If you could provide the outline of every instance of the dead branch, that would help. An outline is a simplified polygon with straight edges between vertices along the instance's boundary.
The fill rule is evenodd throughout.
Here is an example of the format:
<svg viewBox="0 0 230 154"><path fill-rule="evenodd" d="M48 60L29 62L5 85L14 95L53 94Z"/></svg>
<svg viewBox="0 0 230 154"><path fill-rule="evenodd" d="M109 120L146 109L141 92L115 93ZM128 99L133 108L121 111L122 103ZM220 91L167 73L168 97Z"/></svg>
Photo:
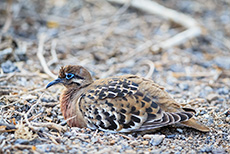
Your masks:
<svg viewBox="0 0 230 154"><path fill-rule="evenodd" d="M184 14L171 9L165 7L153 1L147 0L141 0L143 1L137 0L132 0L131 2L131 6L146 12L158 15L168 20L170 20L186 28L186 30L172 37L167 40L161 42L161 43L153 45L150 49L154 52L158 52L160 50L165 50L177 45L181 44L189 40L202 34L202 29L200 25L192 18ZM124 4L128 2L130 0L108 0L108 1L113 3Z"/></svg>
<svg viewBox="0 0 230 154"><path fill-rule="evenodd" d="M56 77L57 76L53 74L48 67L48 66L43 55L43 53L44 43L46 39L46 35L42 33L43 34L40 34L38 38L39 40L38 50L37 55L38 59L39 59L42 66L46 74L47 74L51 77L55 79Z"/></svg>
<svg viewBox="0 0 230 154"><path fill-rule="evenodd" d="M7 14L7 18L5 23L2 29L1 33L6 33L8 30L12 22L12 15L11 11L12 3L14 1L11 0L6 1L8 2L7 5L7 10L6 8Z"/></svg>

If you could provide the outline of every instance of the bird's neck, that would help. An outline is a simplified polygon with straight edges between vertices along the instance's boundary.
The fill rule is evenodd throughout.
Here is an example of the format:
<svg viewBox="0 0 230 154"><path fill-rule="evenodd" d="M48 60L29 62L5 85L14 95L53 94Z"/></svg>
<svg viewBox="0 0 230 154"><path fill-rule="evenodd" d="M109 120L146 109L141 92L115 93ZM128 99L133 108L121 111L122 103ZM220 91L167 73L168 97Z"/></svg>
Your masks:
<svg viewBox="0 0 230 154"><path fill-rule="evenodd" d="M72 88L70 89L65 89L62 93L60 99L60 103L61 110L63 115L66 120L70 118L72 118L72 119L67 121L68 125L72 127L85 127L85 122L80 120L82 115L81 116L79 111L78 113L78 106L77 101L81 94L82 89L76 88Z"/></svg>

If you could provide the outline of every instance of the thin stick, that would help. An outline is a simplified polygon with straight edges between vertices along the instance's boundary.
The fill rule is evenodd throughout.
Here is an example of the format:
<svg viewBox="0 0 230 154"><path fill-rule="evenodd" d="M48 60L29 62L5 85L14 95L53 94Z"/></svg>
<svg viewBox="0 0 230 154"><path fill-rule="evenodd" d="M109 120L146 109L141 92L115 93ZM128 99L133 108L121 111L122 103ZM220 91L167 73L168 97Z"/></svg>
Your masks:
<svg viewBox="0 0 230 154"><path fill-rule="evenodd" d="M12 4L12 0L8 0L7 3L8 1L7 5L8 3L7 8L7 18L5 23L2 29L1 33L6 33L8 30L12 22L12 15L11 10Z"/></svg>
<svg viewBox="0 0 230 154"><path fill-rule="evenodd" d="M165 7L153 1L147 0L132 0L131 2L131 6L141 10L149 13L158 15L168 20L170 20L186 28L186 30L174 36L169 39L158 44L152 46L151 49L154 52L171 48L171 47L184 43L184 42L189 40L202 34L202 29L200 25L192 18L184 14L171 9ZM122 4L126 3L130 0L107 0L107 1L115 3Z"/></svg>
<svg viewBox="0 0 230 154"><path fill-rule="evenodd" d="M149 66L149 70L146 76L145 77L145 78L150 79L151 79L155 69L155 66L153 62L149 60L145 60L144 59L143 64L147 64Z"/></svg>
<svg viewBox="0 0 230 154"><path fill-rule="evenodd" d="M57 56L56 49L55 49L57 45L57 40L55 39L53 40L52 41L51 46L51 50L52 60L49 61L47 65L49 66L53 64L54 63L58 62L58 57Z"/></svg>
<svg viewBox="0 0 230 154"><path fill-rule="evenodd" d="M57 76L53 74L48 67L48 66L43 55L44 41L45 43L46 35L43 33L39 35L38 40L39 38L39 43L37 55L38 59L39 59L42 66L46 74L47 74L51 77L55 79L56 77Z"/></svg>

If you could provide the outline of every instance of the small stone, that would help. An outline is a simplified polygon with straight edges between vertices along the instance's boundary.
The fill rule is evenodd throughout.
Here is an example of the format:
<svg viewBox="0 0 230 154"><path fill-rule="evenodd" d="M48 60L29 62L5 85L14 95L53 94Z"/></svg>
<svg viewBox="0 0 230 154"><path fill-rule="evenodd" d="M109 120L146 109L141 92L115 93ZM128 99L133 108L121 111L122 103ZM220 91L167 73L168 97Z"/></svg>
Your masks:
<svg viewBox="0 0 230 154"><path fill-rule="evenodd" d="M139 145L139 142L135 140L133 141L132 142L131 140L130 145L136 146Z"/></svg>
<svg viewBox="0 0 230 154"><path fill-rule="evenodd" d="M179 85L180 89L185 90L189 90L189 85L185 83L180 83Z"/></svg>
<svg viewBox="0 0 230 154"><path fill-rule="evenodd" d="M5 62L1 64L1 67L4 73L10 73L15 72L19 72L19 70L12 62L8 60L8 61Z"/></svg>
<svg viewBox="0 0 230 154"><path fill-rule="evenodd" d="M224 88L220 88L217 90L218 94L222 95L226 95L229 94L229 90L227 88L223 87Z"/></svg>
<svg viewBox="0 0 230 154"><path fill-rule="evenodd" d="M116 141L115 140L111 140L113 141L110 141L110 145L114 145Z"/></svg>
<svg viewBox="0 0 230 154"><path fill-rule="evenodd" d="M143 139L151 139L154 135L149 134L145 134L143 137Z"/></svg>
<svg viewBox="0 0 230 154"><path fill-rule="evenodd" d="M228 117L230 116L226 117L226 122L230 123L230 117Z"/></svg>
<svg viewBox="0 0 230 154"><path fill-rule="evenodd" d="M150 144L156 146L158 145L164 140L165 136L166 135L155 135L151 137Z"/></svg>
<svg viewBox="0 0 230 154"><path fill-rule="evenodd" d="M29 141L25 139L17 139L15 142L15 144L22 144L26 145L29 144Z"/></svg>
<svg viewBox="0 0 230 154"><path fill-rule="evenodd" d="M174 134L170 134L172 135L167 135L167 138L173 138L177 135Z"/></svg>
<svg viewBox="0 0 230 154"><path fill-rule="evenodd" d="M230 69L230 57L219 56L221 57L216 57L214 60L214 61L219 67L227 69Z"/></svg>
<svg viewBox="0 0 230 154"><path fill-rule="evenodd" d="M225 149L219 148L218 149L214 149L212 150L212 154L226 154L226 153Z"/></svg>
<svg viewBox="0 0 230 154"><path fill-rule="evenodd" d="M183 133L183 130L179 128L175 129L180 133Z"/></svg>
<svg viewBox="0 0 230 154"><path fill-rule="evenodd" d="M73 136L72 135L72 133L70 132L66 132L65 131L64 136L69 137Z"/></svg>
<svg viewBox="0 0 230 154"><path fill-rule="evenodd" d="M2 135L0 135L0 141L1 143L3 139L4 140L6 137Z"/></svg>
<svg viewBox="0 0 230 154"><path fill-rule="evenodd" d="M206 98L209 102L216 100L220 97L219 96L218 94L211 93L213 94L209 94Z"/></svg>
<svg viewBox="0 0 230 154"><path fill-rule="evenodd" d="M143 141L142 144L147 145L150 143L147 141Z"/></svg>

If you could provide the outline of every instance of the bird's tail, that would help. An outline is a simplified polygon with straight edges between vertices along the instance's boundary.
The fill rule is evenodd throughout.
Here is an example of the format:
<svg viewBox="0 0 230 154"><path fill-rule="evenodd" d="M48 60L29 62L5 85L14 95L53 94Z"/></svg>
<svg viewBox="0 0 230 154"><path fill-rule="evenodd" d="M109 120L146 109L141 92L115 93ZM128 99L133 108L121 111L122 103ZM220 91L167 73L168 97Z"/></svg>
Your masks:
<svg viewBox="0 0 230 154"><path fill-rule="evenodd" d="M209 132L210 130L210 129L202 124L201 124L193 118L191 118L187 121L181 122L181 124L186 126L189 127L193 128L202 132Z"/></svg>

